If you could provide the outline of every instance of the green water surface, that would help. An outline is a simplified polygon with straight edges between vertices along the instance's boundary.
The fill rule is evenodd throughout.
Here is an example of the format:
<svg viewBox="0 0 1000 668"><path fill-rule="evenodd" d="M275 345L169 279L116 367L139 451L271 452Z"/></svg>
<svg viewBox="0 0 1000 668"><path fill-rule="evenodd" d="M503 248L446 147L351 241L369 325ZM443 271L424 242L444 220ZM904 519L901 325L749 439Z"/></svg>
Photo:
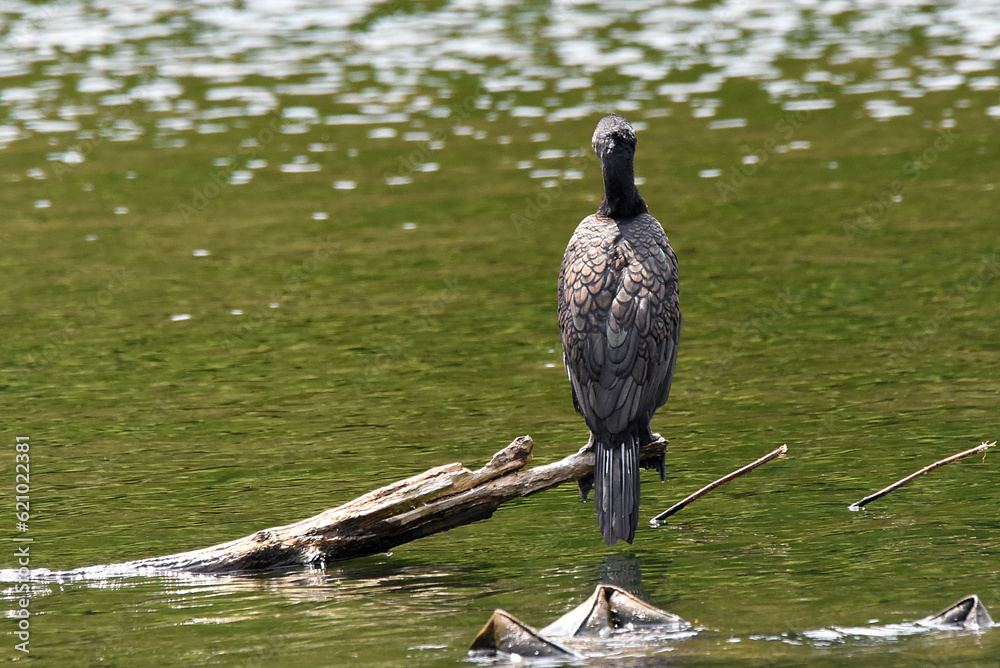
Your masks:
<svg viewBox="0 0 1000 668"><path fill-rule="evenodd" d="M867 95L825 90L835 108L793 112L775 103L755 80L728 80L716 94L719 118L746 118L744 126L710 130L691 105L596 74L591 99L643 122L636 159L641 192L679 255L684 330L672 395L652 426L670 440L666 485L644 473L642 519L634 545L603 546L590 506L569 485L503 505L492 519L396 548L391 553L305 571L238 578L157 578L39 584L31 603L31 654L19 653L8 635L3 656L45 665L199 665L364 666L455 665L495 607L539 628L586 597L598 581L620 582L700 628L691 639L611 652L621 665L998 665L1000 631L812 642L805 630L916 621L973 592L1000 615L1000 535L995 453L949 465L856 513L847 505L926 464L996 437L1000 428L1000 243L997 204L997 90L960 86L901 101L913 112L883 121L866 114ZM237 119L219 133L180 132L184 145L171 146L150 129L167 114L142 104L101 106L81 123L96 135L33 132L0 150L0 403L0 455L8 492L3 568L17 568L13 537L31 535L31 567L60 570L199 548L309 516L396 480L454 460L475 468L521 433L534 437L536 462L547 463L576 451L588 436L570 401L555 313L555 284L562 252L577 222L596 208L602 187L589 139L602 110L564 121L499 113L467 103L484 95L480 75L451 71L417 83L449 117L413 115L394 138L370 139L367 126L313 124L302 134L275 133L275 113ZM784 443L789 455L707 496L654 530L644 521L692 491ZM31 520L27 534L13 528L15 436L30 436ZM340 98L288 94L281 106L309 105L324 115L354 113ZM28 88L74 78L37 65L4 83ZM905 32L895 65L928 55L933 39ZM150 131L131 141L110 141L99 133L125 117ZM247 185L230 185L230 173L250 159L268 160ZM582 173L547 185L517 163ZM545 108L553 89L494 95ZM86 145L79 165L46 160L47 154ZM68 82L46 104L88 103ZM185 97L202 99L206 81L178 76ZM348 89L378 88L377 76L360 67ZM862 79L874 65L856 62L830 70ZM281 172L303 154L319 171ZM787 76L800 76L807 64L778 60ZM56 61L85 64L93 57L67 52ZM398 15L433 15L437 8L416 6ZM564 150L562 158L538 159L546 147ZM409 175L412 184L386 185L391 175ZM544 52L546 38L517 35ZM354 180L353 191L331 188L334 180ZM427 141L406 141L410 130L430 133ZM668 80L696 80L697 68ZM430 161L438 171L412 171Z"/></svg>

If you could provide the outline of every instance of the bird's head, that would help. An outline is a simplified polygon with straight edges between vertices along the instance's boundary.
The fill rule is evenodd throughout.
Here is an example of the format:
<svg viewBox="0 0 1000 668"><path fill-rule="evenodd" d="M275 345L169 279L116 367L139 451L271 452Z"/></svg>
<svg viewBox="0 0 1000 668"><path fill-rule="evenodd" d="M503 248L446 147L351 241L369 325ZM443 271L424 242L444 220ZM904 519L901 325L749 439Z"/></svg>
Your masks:
<svg viewBox="0 0 1000 668"><path fill-rule="evenodd" d="M592 140L593 147L599 159L604 163L610 155L625 155L630 156L634 155L636 146L636 135L634 129L624 117L616 114L609 114L600 120L595 130Z"/></svg>

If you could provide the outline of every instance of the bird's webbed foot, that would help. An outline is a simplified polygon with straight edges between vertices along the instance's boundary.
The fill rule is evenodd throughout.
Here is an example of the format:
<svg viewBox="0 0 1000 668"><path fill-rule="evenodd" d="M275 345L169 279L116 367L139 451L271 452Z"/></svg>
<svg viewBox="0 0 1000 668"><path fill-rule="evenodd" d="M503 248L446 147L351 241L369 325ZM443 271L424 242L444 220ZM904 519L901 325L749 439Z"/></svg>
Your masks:
<svg viewBox="0 0 1000 668"><path fill-rule="evenodd" d="M659 474L661 482L665 481L666 470L665 461L665 454L657 458L651 459L647 459L641 462L643 466L646 470L656 470Z"/></svg>
<svg viewBox="0 0 1000 668"><path fill-rule="evenodd" d="M592 474L578 480L578 486L582 501L586 502L590 492L593 488L594 484L594 476ZM578 452L578 454L583 454L594 450L595 444L595 439L592 432L586 445L581 448Z"/></svg>
<svg viewBox="0 0 1000 668"><path fill-rule="evenodd" d="M665 467L665 453L661 457L651 460L648 459L642 462L642 464L646 470L656 470L659 474L661 482L665 481L666 470ZM640 442L643 445L663 440L661 435L653 432L647 428L646 433L641 437Z"/></svg>

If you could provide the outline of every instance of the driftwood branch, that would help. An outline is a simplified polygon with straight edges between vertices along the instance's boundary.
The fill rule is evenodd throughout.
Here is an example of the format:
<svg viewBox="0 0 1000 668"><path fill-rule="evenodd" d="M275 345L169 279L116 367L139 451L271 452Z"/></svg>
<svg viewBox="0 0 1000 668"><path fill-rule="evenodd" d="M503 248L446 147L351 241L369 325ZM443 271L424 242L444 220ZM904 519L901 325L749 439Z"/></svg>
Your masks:
<svg viewBox="0 0 1000 668"><path fill-rule="evenodd" d="M650 524L655 527L660 526L665 519L678 512L692 502L724 484L751 471L765 463L787 452L787 445L783 445L775 450L747 465L707 485L680 501L650 520Z"/></svg>
<svg viewBox="0 0 1000 668"><path fill-rule="evenodd" d="M993 443L983 443L980 445L935 462L896 482L850 505L849 510L855 511L859 510L869 503L878 499L890 493L915 479L924 475L935 469L947 464L972 455L977 453L984 452L989 448L997 444L995 440Z"/></svg>
<svg viewBox="0 0 1000 668"><path fill-rule="evenodd" d="M490 517L499 505L514 498L527 496L566 482L578 481L593 474L594 454L584 450L553 463L526 470L520 470L531 460L533 443L529 436L522 436L495 454L490 462L477 471L470 471L458 463L444 465L368 493L343 505L297 523L266 529L240 539L198 550L115 565L91 567L51 576L74 578L106 577L119 574L161 572L225 573L256 572L378 554L403 543ZM666 451L667 441L660 439L643 447L639 457L644 464L659 461Z"/></svg>

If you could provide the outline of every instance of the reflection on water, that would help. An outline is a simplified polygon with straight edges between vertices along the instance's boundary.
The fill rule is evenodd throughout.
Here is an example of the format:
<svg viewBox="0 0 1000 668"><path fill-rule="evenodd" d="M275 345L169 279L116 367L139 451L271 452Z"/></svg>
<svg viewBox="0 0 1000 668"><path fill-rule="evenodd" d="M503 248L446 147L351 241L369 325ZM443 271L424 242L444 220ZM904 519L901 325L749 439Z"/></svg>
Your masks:
<svg viewBox="0 0 1000 668"><path fill-rule="evenodd" d="M286 135L304 134L316 125L401 125L422 117L443 118L463 109L488 112L488 117L543 118L551 123L590 116L603 108L652 111L663 101L688 104L691 114L716 129L742 126L746 119L714 120L720 101L714 97L728 80L752 80L787 110L832 109L836 94L885 94L865 104L873 119L913 113L903 101L967 85L974 90L997 90L1000 82L994 71L1000 23L990 4L967 1L941 5L889 2L866 3L863 12L840 0L806 4L730 0L705 6L618 2L600 4L560 3L542 9L474 2L406 14L377 2L284 4L261 2L179 5L172 2L107 4L98 9L87 3L7 3L1 76L14 81L32 77L27 85L4 86L0 100L8 115L0 131L2 146L34 134L76 134L77 139L93 141L95 125L108 141L134 141L150 133L158 147L183 147L183 134L224 132L246 118L274 115L274 130ZM479 78L479 93L455 105L450 80L455 73ZM135 104L154 114L153 126L144 128L125 116L104 124L108 110L128 109ZM327 116L302 100L332 97L345 111ZM908 52L913 30L921 30L934 43L915 56ZM71 149L50 157L70 164L84 160L83 153ZM518 104L520 97L546 96L541 106ZM389 136L393 128L382 128L368 137ZM283 165L288 173L307 168ZM598 84L613 75L614 86Z"/></svg>
<svg viewBox="0 0 1000 668"><path fill-rule="evenodd" d="M341 638L356 634L373 638L398 632L414 623L428 630L436 628L425 617L468 616L469 625L481 624L488 614L485 607L470 615L466 598L475 576L456 567L437 569L374 558L354 561L337 566L257 576L234 576L174 573L143 574L113 573L99 567L63 575L41 571L32 572L32 604L44 603L43 596L79 594L88 590L118 592L115 605L130 608L130 627L147 629L229 625L246 631L279 618L281 628L294 627L293 636L314 625ZM575 638L570 645L592 666L614 661L615 665L660 666L664 656L686 657L685 663L727 645L753 646L760 642L819 650L832 647L851 648L853 656L880 656L880 650L910 636L922 635L929 639L975 638L989 629L963 628L954 624L936 623L929 616L919 620L892 622L871 618L866 626L831 626L815 629L793 628L780 633L729 635L709 620L696 620L694 628L676 632L637 629L607 637ZM644 600L656 603L644 589L642 567L634 553L607 555L599 565L597 582L625 587ZM473 636L444 639L430 634L422 644L409 647L410 658L459 657ZM259 658L275 657L286 651L278 639L266 639L262 646L248 638L236 652ZM582 587L569 593L567 610L590 594ZM520 660L502 656L488 665L520 665ZM2 582L17 582L16 570L0 570ZM120 609L97 612L97 617L122 614ZM7 599L16 597L9 587L2 592Z"/></svg>

